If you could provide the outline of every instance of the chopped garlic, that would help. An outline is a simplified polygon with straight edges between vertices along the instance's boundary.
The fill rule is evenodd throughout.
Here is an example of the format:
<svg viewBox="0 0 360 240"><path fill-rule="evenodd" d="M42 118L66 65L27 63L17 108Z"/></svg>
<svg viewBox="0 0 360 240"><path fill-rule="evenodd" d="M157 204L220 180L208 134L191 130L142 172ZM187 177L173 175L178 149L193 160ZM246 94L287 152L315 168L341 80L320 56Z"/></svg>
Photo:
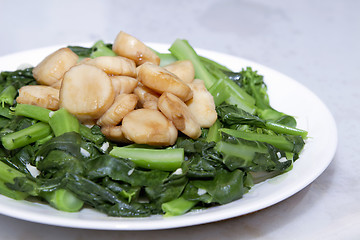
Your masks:
<svg viewBox="0 0 360 240"><path fill-rule="evenodd" d="M199 196L204 195L207 191L204 189L199 188L197 193L198 193Z"/></svg>
<svg viewBox="0 0 360 240"><path fill-rule="evenodd" d="M40 171L35 167L28 163L27 162L26 167L30 173L33 177L37 177L40 173Z"/></svg>
<svg viewBox="0 0 360 240"><path fill-rule="evenodd" d="M177 175L181 175L183 173L181 168L179 168L172 174Z"/></svg>
<svg viewBox="0 0 360 240"><path fill-rule="evenodd" d="M82 156L86 157L90 157L90 152L82 148L80 148L80 152Z"/></svg>
<svg viewBox="0 0 360 240"><path fill-rule="evenodd" d="M105 142L105 144L104 142L100 149L104 152L106 152L110 145L109 146L109 142Z"/></svg>

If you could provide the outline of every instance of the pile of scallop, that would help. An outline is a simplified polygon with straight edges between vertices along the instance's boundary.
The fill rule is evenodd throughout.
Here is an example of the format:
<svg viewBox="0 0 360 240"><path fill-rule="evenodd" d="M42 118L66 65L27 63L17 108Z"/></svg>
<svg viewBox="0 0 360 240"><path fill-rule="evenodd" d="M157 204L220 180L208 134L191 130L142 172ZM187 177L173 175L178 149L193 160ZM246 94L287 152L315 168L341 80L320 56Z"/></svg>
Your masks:
<svg viewBox="0 0 360 240"><path fill-rule="evenodd" d="M25 86L20 89L17 103L37 105L52 110L64 108L79 119L85 125L99 125L103 134L109 139L116 142L145 144L161 146L173 145L178 137L179 131L191 138L196 139L201 135L201 128L207 128L214 124L217 118L213 97L207 90L202 80L195 78L195 70L190 60L178 61L163 67L159 67L160 61L158 56L142 42L125 32L120 32L115 39L112 49L118 56L104 56L79 60L78 56L68 48L62 48L49 55L33 69L33 74L38 84Z"/></svg>

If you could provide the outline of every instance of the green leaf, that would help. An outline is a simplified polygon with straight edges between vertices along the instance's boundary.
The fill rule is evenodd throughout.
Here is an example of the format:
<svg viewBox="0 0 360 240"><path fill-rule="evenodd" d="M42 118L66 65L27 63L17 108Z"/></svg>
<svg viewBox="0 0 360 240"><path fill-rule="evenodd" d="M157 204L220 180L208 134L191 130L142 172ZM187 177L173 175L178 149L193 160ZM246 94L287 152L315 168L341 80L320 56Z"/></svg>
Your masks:
<svg viewBox="0 0 360 240"><path fill-rule="evenodd" d="M250 181L245 180L248 176L244 172L240 170L236 170L231 172L221 169L217 173L213 180L196 180L189 182L193 187L192 192L198 194L198 199L194 198L194 194L190 200L189 197L189 189L187 193L184 193L184 197L189 200L210 201L215 203L224 204L231 202L240 198L248 191L250 186L245 185Z"/></svg>
<svg viewBox="0 0 360 240"><path fill-rule="evenodd" d="M169 173L163 171L157 170L143 170L135 169L135 165L132 161L125 159L116 158L108 155L103 155L89 162L87 166L88 170L87 174L90 179L97 179L105 177L109 177L114 180L123 181L128 183L134 186L154 186L162 184L166 179Z"/></svg>

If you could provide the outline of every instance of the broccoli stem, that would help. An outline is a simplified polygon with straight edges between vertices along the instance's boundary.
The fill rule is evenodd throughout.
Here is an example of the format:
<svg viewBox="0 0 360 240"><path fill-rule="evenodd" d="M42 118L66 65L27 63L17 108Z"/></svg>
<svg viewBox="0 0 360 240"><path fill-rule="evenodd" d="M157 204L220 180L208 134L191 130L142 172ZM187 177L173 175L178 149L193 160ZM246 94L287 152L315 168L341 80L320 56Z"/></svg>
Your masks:
<svg viewBox="0 0 360 240"><path fill-rule="evenodd" d="M241 138L246 140L253 141L264 142L272 145L279 149L284 151L293 152L295 148L295 144L294 143L287 140L284 136L280 135L269 135L257 133L250 132L246 132L239 130L230 129L224 128L222 128L218 130L220 131L230 135L234 137Z"/></svg>
<svg viewBox="0 0 360 240"><path fill-rule="evenodd" d="M110 151L109 155L116 157L128 159L134 162L136 166L141 167L147 169L156 169L166 171L173 171L181 167L184 159L184 149L180 148L172 149L150 149L127 147L115 147Z"/></svg>
<svg viewBox="0 0 360 240"><path fill-rule="evenodd" d="M3 145L6 149L11 150L22 147L37 141L46 137L52 133L50 126L48 124L41 122L39 122L29 127L16 132L10 133L2 137L1 140Z"/></svg>
<svg viewBox="0 0 360 240"><path fill-rule="evenodd" d="M12 85L10 85L4 89L0 94L0 101L2 105L3 108L4 106L5 103L11 106L14 104L14 100L17 93L17 92L16 88Z"/></svg>
<svg viewBox="0 0 360 240"><path fill-rule="evenodd" d="M175 216L182 215L189 211L191 209L196 205L198 201L194 201L188 200L183 197L178 197L180 198L177 198L168 202L162 204L161 207L163 211L164 213L165 211L165 216Z"/></svg>
<svg viewBox="0 0 360 240"><path fill-rule="evenodd" d="M56 137L68 132L75 132L79 133L79 122L77 118L69 113L66 109L63 108L58 110L53 113L49 120L49 124L51 127Z"/></svg>
<svg viewBox="0 0 360 240"><path fill-rule="evenodd" d="M67 190L63 189L58 189L58 190L51 192L44 192L40 195L43 197L50 203L50 205L59 210L67 212L76 212L80 210L83 206L84 202L76 197L73 193Z"/></svg>
<svg viewBox="0 0 360 240"><path fill-rule="evenodd" d="M15 115L19 116L23 116L37 120L47 123L49 122L50 116L53 111L52 111L48 109L33 105L25 104L17 104L15 108Z"/></svg>
<svg viewBox="0 0 360 240"><path fill-rule="evenodd" d="M210 74L202 63L200 58L195 51L188 42L187 40L177 39L176 39L169 49L170 52L179 60L189 60L193 63L195 70L195 77L200 79L204 81L205 85L208 90L216 81L216 79Z"/></svg>

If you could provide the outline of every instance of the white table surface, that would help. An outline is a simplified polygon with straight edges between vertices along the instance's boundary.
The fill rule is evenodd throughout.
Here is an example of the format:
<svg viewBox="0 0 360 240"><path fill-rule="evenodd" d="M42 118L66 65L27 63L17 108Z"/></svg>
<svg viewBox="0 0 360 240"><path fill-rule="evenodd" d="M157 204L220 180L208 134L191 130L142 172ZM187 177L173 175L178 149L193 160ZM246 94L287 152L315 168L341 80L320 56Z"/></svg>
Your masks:
<svg viewBox="0 0 360 240"><path fill-rule="evenodd" d="M99 1L94 0L82 1L69 0L53 1L22 1L16 0L10 1L0 0L0 56L19 51L58 44L66 45L73 42L90 42L98 40L112 41L120 30L127 32L144 41L151 42L170 43L177 38L186 38L193 46L226 53L249 59L277 70L297 80L318 95L329 108L336 120L339 133L338 149L332 162L323 174L310 185L295 195L273 206L255 213L219 222L179 229L137 232L125 231L105 231L64 228L28 222L0 215L0 239L38 239L68 239L175 239L360 239L360 160L359 154L360 118L359 104L360 74L360 1L352 0L335 1L307 0L293 1L269 0L245 0L171 1L167 0Z"/></svg>

